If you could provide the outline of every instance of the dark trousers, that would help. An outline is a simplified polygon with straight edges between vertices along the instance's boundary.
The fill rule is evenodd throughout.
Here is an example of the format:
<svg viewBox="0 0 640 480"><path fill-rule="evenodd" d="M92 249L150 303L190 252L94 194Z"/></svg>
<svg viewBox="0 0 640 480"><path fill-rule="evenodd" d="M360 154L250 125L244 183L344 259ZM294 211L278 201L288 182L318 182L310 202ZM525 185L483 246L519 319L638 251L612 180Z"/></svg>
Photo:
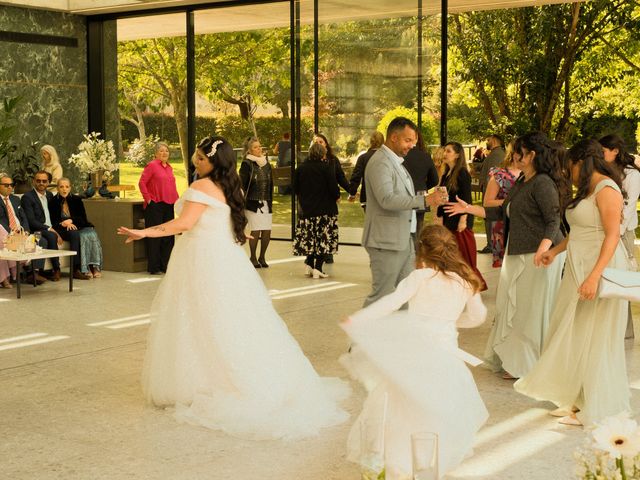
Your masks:
<svg viewBox="0 0 640 480"><path fill-rule="evenodd" d="M62 239L69 242L70 246L70 250L77 252L73 259L73 264L74 270L79 270L81 263L80 240L80 235L78 230L64 230L59 232Z"/></svg>
<svg viewBox="0 0 640 480"><path fill-rule="evenodd" d="M46 249L57 250L58 248L57 239L57 235L53 232L46 230L40 231L40 233L42 238L41 242L41 246ZM60 270L60 263L58 257L54 257L50 259L52 266L54 270ZM43 266L37 268L43 268L44 262L42 264Z"/></svg>
<svg viewBox="0 0 640 480"><path fill-rule="evenodd" d="M146 246L148 262L148 272L153 273L166 271L169 260L174 243L174 236L151 238L146 238ZM145 227L150 227L164 223L174 219L174 205L163 202L150 202L144 211Z"/></svg>

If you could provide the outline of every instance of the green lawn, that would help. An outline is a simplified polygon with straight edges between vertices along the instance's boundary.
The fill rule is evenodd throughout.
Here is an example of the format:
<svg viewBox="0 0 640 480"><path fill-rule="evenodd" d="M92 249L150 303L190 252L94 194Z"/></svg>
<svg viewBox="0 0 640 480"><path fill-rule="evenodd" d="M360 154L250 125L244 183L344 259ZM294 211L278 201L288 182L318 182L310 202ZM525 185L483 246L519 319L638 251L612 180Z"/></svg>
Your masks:
<svg viewBox="0 0 640 480"><path fill-rule="evenodd" d="M363 227L364 215L359 202L348 202L346 192L342 192L339 207L339 225L342 227ZM132 164L124 162L120 164L120 184L125 185L134 185L136 190L126 192L126 198L143 198L138 188L138 182L142 171L142 167L137 167ZM274 214L273 221L277 224L289 224L291 220L291 195L280 195L277 191L274 194ZM188 188L188 183L181 160L173 160L169 163L172 165L176 179L178 192L180 195ZM476 217L474 223L474 231L477 233L485 233L483 218ZM432 214L428 211L425 216L425 222L430 223ZM474 204L481 204L478 200Z"/></svg>

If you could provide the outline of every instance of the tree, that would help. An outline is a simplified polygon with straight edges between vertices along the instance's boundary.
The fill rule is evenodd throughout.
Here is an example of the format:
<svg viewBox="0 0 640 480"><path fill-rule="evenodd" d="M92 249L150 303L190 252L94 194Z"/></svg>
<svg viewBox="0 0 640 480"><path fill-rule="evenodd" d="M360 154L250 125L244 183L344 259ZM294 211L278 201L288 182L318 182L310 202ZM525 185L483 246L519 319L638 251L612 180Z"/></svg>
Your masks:
<svg viewBox="0 0 640 480"><path fill-rule="evenodd" d="M188 151L186 68L186 39L182 37L166 37L147 40L141 40L122 42L118 44L119 64L119 81L123 83L123 92L131 97L130 101L139 106L138 102L143 99L150 103L154 100L158 103L165 101L171 105L178 132L183 163L186 171L189 170L190 153Z"/></svg>
<svg viewBox="0 0 640 480"><path fill-rule="evenodd" d="M458 55L462 60L454 72L461 80L469 83L475 96L493 128L511 133L521 133L525 130L537 129L561 139L565 138L569 130L572 111L573 80L576 66L588 51L600 42L604 42L618 30L627 29L634 23L633 12L637 5L636 0L595 0L588 2L455 14L450 19L450 39L454 55Z"/></svg>
<svg viewBox="0 0 640 480"><path fill-rule="evenodd" d="M284 117L288 117L290 91L289 44L289 29L277 29L236 32L229 32L199 35L196 40L197 90L212 101L221 100L238 107L242 119L249 123L253 132L257 136L254 119L254 115L259 105L276 105Z"/></svg>

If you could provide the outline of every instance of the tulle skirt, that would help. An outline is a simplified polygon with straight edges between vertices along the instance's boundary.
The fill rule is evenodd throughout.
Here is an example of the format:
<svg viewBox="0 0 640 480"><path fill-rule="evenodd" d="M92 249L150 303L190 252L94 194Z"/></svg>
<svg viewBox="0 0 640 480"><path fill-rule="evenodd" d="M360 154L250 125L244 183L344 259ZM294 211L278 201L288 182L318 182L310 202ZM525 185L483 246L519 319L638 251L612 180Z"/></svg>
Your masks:
<svg viewBox="0 0 640 480"><path fill-rule="evenodd" d="M379 469L384 465L387 480L412 478L411 434L425 432L437 433L439 441L439 471L442 476L457 466L466 457L471 455L476 433L489 417L466 362L477 364L481 361L459 349L457 345L457 333L454 322L402 311L361 325L355 323L344 328L355 343L350 353L340 359L352 376L361 381L369 393L361 413L351 429L347 446L349 460L369 469ZM371 435L371 425L375 433L383 438L378 441L365 440L366 435ZM383 443L383 453L371 452L370 445Z"/></svg>

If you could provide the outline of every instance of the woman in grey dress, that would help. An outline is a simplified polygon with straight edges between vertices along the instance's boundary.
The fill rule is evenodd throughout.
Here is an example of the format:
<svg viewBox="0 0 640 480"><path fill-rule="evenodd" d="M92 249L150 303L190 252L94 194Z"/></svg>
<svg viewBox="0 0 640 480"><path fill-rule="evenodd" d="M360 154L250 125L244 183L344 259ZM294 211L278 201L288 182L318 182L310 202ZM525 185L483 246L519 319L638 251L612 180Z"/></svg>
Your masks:
<svg viewBox="0 0 640 480"><path fill-rule="evenodd" d="M542 268L542 256L553 246L562 242L561 219L562 204L568 195L568 184L561 172L561 167L554 144L543 134L538 132L524 135L516 140L515 151L520 155L516 166L523 171L501 206L485 208L468 204L461 200L446 207L450 213L479 215L493 221L502 219L505 224L505 241L507 246L496 294L496 314L484 355L485 364L495 372L503 371L503 379L518 378L528 373L540 356L562 273L562 264L558 262L549 268Z"/></svg>

